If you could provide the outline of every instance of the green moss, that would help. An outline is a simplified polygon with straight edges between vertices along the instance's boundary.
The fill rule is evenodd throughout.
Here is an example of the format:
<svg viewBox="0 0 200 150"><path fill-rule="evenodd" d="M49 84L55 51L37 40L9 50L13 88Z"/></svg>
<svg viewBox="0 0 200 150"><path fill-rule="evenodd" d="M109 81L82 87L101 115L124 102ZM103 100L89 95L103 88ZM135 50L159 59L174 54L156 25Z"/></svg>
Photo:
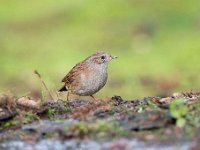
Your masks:
<svg viewBox="0 0 200 150"><path fill-rule="evenodd" d="M19 125L22 123L18 120L16 119L12 119L8 121L1 122L0 125L1 126L4 128L7 128Z"/></svg>
<svg viewBox="0 0 200 150"><path fill-rule="evenodd" d="M68 133L69 131L72 132L77 136L82 137L87 136L91 136L95 138L101 139L103 138L114 137L112 138L117 137L125 136L127 135L127 131L126 131L121 127L120 127L116 121L112 120L113 121L98 120L95 122L90 122L92 123L84 122L80 122L73 125L72 127L68 128Z"/></svg>
<svg viewBox="0 0 200 150"><path fill-rule="evenodd" d="M10 120L4 121L3 120L0 124L3 128L9 128L15 126L21 126L21 125L29 123L40 119L35 112L31 111L23 112L25 111L20 111L19 113L21 114L15 117Z"/></svg>

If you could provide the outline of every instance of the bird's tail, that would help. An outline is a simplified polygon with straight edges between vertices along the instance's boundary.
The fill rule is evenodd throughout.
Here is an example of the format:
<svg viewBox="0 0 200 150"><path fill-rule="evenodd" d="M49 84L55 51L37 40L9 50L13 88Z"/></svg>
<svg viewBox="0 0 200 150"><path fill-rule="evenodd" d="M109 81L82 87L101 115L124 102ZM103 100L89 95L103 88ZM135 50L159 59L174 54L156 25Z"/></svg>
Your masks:
<svg viewBox="0 0 200 150"><path fill-rule="evenodd" d="M65 85L58 91L60 92L64 91L68 91L68 90Z"/></svg>

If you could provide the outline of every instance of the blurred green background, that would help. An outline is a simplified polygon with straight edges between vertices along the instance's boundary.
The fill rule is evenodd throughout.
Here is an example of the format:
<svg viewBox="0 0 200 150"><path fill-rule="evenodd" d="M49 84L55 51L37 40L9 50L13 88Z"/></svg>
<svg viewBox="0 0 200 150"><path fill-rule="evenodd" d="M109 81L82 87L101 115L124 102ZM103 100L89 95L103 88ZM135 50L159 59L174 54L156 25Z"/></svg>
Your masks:
<svg viewBox="0 0 200 150"><path fill-rule="evenodd" d="M0 91L3 92L11 91L19 95L25 94L29 92L36 95L41 91L41 85L38 79L33 72L36 68L41 73L43 78L51 89L59 89L62 85L60 81L64 76L75 64L96 51L103 50L115 55L119 56L119 59L111 62L109 66L109 74L108 83L105 88L96 95L102 97L110 97L114 95L120 95L125 98L132 99L155 95L160 96L165 96L177 91L181 91L191 89L198 89L200 86L200 78L199 74L200 64L200 1L198 0L103 0L61 0L57 1L43 0L36 0L32 1L22 0L0 0L0 11Z"/></svg>

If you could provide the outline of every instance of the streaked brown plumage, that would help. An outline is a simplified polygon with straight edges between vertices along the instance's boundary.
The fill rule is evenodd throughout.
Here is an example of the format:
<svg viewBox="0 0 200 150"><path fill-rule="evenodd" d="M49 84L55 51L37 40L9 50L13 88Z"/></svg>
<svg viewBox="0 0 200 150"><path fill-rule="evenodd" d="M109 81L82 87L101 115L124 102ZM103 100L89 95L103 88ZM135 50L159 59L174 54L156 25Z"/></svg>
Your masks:
<svg viewBox="0 0 200 150"><path fill-rule="evenodd" d="M107 66L111 59L118 58L114 56L114 57L107 53L103 52L98 52L90 56L83 61L75 65L63 79L62 82L64 82L64 86L58 91L67 91L73 94L83 96L91 96L100 90L106 84L107 78Z"/></svg>

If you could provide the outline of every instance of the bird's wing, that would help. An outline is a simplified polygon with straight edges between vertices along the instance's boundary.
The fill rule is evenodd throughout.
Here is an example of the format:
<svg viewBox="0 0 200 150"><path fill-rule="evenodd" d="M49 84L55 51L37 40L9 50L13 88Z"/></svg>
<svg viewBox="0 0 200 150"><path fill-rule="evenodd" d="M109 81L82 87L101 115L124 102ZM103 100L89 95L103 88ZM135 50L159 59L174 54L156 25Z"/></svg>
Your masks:
<svg viewBox="0 0 200 150"><path fill-rule="evenodd" d="M81 62L79 63L73 67L67 75L63 78L62 82L64 82L66 86L67 85L76 84L78 81L79 83L80 75L81 77L81 72L84 72L87 68L87 64L85 62Z"/></svg>

